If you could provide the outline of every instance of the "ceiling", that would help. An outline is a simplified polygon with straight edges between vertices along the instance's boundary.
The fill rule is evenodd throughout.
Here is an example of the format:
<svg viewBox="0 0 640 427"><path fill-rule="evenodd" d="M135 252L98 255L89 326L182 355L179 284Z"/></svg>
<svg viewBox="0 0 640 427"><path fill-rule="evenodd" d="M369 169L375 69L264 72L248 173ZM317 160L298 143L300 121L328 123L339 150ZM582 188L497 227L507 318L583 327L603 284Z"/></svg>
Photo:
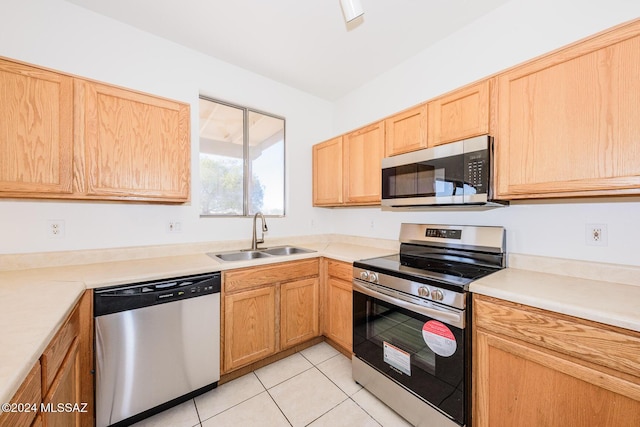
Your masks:
<svg viewBox="0 0 640 427"><path fill-rule="evenodd" d="M334 101L487 13L510 0L362 0L365 15L350 24L345 24L339 0L108 0L66 0L73 3L159 36L330 101Z"/></svg>

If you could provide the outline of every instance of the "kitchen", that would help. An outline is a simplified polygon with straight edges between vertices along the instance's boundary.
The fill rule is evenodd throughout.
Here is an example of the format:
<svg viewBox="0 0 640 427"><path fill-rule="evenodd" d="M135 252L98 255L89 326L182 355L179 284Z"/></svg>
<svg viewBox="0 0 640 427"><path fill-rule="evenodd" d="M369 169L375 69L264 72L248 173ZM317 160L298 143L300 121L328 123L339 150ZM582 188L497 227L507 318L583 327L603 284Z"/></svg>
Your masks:
<svg viewBox="0 0 640 427"><path fill-rule="evenodd" d="M640 236L635 223L640 206L635 198L512 203L508 208L477 212L389 212L374 208L313 209L311 199L311 145L393 113L513 65L638 16L637 6L631 2L590 2L577 13L575 5L546 2L509 2L386 73L332 103L206 56L63 1L49 2L12 2L10 11L2 14L2 56L190 103L192 107L192 141L197 141L197 96L203 94L275 113L287 118L287 159L287 176L297 178L288 182L287 217L269 219L268 239L327 234L352 235L397 241L401 222L501 225L507 229L507 252L550 257L639 266L634 244ZM251 219L199 219L194 195L190 206L71 202L0 201L3 262L16 262L18 254L83 250L88 258L101 249L201 242L204 235L213 241L250 240ZM585 224L607 224L608 246L585 246ZM64 239L46 238L46 221L61 218L65 223ZM166 223L171 219L182 223L181 233L166 233ZM445 69L432 70L427 59L436 54ZM112 260L127 254L116 249L109 254ZM398 82L411 82L411 88L398 91ZM192 156L192 172L197 171L196 156Z"/></svg>

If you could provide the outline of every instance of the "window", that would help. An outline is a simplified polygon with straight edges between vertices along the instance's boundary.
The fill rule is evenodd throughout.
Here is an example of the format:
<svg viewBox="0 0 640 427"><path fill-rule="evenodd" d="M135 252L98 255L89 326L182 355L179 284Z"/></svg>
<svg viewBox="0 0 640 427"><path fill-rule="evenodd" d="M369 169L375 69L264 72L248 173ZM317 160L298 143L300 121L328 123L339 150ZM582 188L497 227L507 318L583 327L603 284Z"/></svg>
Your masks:
<svg viewBox="0 0 640 427"><path fill-rule="evenodd" d="M266 215L284 216L284 186L285 120L279 117L202 97L199 102L200 172L200 188L201 216L250 216L259 211Z"/></svg>

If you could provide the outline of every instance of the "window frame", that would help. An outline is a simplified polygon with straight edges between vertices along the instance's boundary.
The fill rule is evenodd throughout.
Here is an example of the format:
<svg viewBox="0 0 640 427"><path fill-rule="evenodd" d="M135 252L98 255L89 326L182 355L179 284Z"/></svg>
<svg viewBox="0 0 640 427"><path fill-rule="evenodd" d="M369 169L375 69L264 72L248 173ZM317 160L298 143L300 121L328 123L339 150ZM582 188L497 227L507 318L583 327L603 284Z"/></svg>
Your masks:
<svg viewBox="0 0 640 427"><path fill-rule="evenodd" d="M243 114L243 174L243 201L242 206L243 214L204 214L200 212L199 218L253 218L255 214L249 214L250 202L250 197L249 192L251 172L251 162L249 158L250 151L249 142L249 131L248 120L250 112L265 115L273 118L282 120L283 124L283 151L282 155L283 167L283 186L282 190L283 200L282 215L270 214L264 214L265 217L272 218L282 218L286 217L287 211L287 176L286 125L286 118L281 116L250 107L243 106L233 103L204 95L199 95L198 99L212 102L236 109L242 110ZM198 137L198 176L199 184L198 188L200 191L201 186L200 177L200 137Z"/></svg>

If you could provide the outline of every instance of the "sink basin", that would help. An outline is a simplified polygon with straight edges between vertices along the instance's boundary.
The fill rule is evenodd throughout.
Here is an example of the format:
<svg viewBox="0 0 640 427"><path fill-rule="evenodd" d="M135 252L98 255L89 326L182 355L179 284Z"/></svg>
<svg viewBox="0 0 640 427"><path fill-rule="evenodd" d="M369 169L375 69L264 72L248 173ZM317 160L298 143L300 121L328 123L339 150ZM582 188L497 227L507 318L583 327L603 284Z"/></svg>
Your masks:
<svg viewBox="0 0 640 427"><path fill-rule="evenodd" d="M283 246L279 247L275 247L261 250L261 251L276 256L289 255L307 253L315 252L315 251L298 247L290 246Z"/></svg>
<svg viewBox="0 0 640 427"><path fill-rule="evenodd" d="M216 254L208 253L208 255L212 257L217 258L223 261L237 261L252 260L252 259L269 257L272 255L259 251L236 251L232 252L222 253Z"/></svg>
<svg viewBox="0 0 640 427"><path fill-rule="evenodd" d="M303 248L291 246L280 246L276 247L254 250L241 250L218 253L207 253L208 256L221 261L245 261L259 258L263 258L275 256L281 256L299 254L310 253L315 251Z"/></svg>

